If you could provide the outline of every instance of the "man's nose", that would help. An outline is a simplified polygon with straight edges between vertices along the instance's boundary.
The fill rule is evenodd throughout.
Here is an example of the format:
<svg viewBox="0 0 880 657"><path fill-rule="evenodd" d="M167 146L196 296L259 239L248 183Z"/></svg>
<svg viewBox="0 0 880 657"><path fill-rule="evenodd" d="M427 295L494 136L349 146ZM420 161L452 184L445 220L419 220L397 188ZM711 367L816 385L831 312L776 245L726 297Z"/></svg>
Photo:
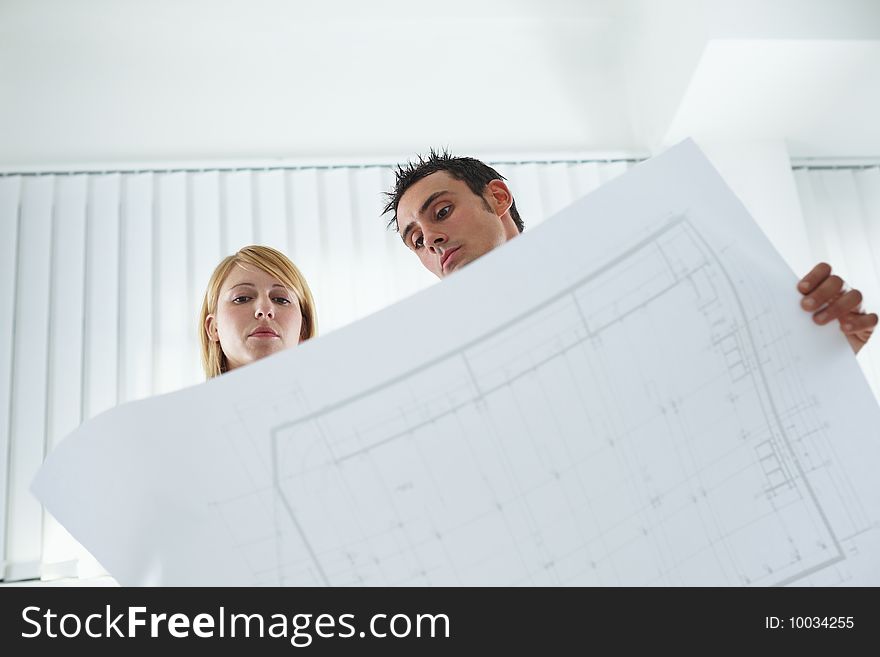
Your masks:
<svg viewBox="0 0 880 657"><path fill-rule="evenodd" d="M442 253L448 236L440 232L433 232L426 232L425 237L425 241L428 246L429 251L433 253Z"/></svg>

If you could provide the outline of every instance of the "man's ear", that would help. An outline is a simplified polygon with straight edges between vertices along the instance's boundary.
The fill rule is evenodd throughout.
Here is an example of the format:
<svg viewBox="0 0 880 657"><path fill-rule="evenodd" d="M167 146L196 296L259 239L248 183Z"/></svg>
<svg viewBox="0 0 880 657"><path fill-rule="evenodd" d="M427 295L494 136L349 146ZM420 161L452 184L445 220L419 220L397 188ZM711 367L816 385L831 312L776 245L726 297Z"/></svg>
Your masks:
<svg viewBox="0 0 880 657"><path fill-rule="evenodd" d="M487 185L487 189L489 193L490 197L489 201L495 214L500 217L509 211L513 201L512 195L508 187L505 182L499 179L491 180Z"/></svg>
<svg viewBox="0 0 880 657"><path fill-rule="evenodd" d="M219 337L215 319L214 315L210 314L206 316L204 327L207 336L210 341L215 342L219 342Z"/></svg>

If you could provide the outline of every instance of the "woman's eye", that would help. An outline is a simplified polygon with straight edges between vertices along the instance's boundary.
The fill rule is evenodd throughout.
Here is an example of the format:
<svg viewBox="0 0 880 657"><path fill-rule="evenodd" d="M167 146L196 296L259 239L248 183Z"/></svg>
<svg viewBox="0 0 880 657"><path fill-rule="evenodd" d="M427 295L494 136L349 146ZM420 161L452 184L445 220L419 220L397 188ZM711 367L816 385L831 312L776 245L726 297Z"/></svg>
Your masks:
<svg viewBox="0 0 880 657"><path fill-rule="evenodd" d="M290 304L290 300L287 299L282 297L277 297L273 300L277 303L284 305Z"/></svg>
<svg viewBox="0 0 880 657"><path fill-rule="evenodd" d="M250 297L242 295L243 296L238 296L232 299L233 303L238 303L236 304L245 303L250 300Z"/></svg>
<svg viewBox="0 0 880 657"><path fill-rule="evenodd" d="M446 218L451 210L451 206L447 205L439 209L436 215L437 220L442 220Z"/></svg>

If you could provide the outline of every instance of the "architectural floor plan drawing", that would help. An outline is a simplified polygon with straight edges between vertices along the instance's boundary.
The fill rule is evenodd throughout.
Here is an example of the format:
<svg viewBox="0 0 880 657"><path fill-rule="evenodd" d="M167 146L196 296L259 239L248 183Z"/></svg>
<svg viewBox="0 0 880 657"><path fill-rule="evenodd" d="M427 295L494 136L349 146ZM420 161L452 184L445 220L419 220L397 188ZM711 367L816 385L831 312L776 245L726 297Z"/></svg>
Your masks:
<svg viewBox="0 0 880 657"><path fill-rule="evenodd" d="M429 290L335 333L197 387L116 409L80 427L50 457L33 486L42 503L124 584L230 584L330 586L489 585L657 586L880 585L880 488L873 473L880 462L880 412L843 337L829 327L816 327L799 308L795 277L692 142L686 142L642 165Z"/></svg>

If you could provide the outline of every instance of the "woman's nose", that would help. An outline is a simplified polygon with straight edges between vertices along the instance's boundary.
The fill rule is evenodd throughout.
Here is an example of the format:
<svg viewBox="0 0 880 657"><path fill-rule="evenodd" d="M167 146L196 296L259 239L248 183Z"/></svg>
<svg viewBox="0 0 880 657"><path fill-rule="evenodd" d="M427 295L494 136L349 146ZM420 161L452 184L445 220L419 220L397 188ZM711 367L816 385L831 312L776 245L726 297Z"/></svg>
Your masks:
<svg viewBox="0 0 880 657"><path fill-rule="evenodd" d="M274 317L274 313L271 304L261 303L256 305L255 312L255 318L258 319L264 318L273 319Z"/></svg>

